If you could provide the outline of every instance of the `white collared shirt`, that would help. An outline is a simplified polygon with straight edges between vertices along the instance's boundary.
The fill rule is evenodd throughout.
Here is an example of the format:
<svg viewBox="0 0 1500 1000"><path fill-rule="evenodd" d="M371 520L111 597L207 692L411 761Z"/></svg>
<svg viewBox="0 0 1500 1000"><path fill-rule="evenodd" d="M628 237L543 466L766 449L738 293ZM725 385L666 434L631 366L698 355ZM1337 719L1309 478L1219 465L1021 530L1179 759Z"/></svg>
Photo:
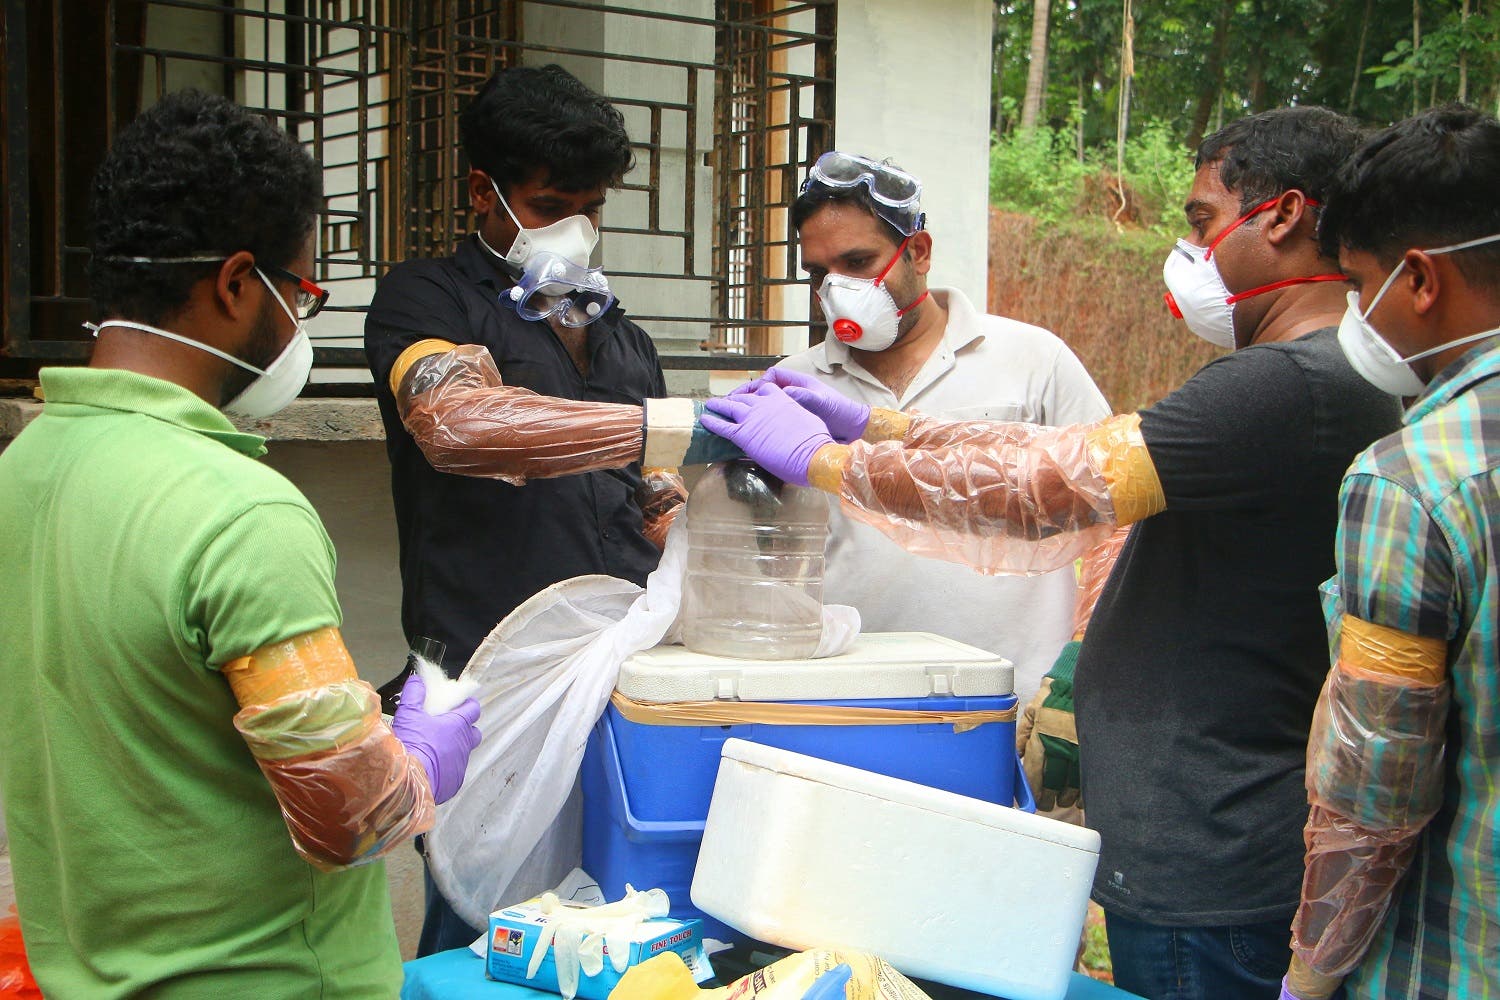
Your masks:
<svg viewBox="0 0 1500 1000"><path fill-rule="evenodd" d="M859 608L865 631L930 631L1000 654L1015 663L1015 691L1023 707L1071 634L1076 582L1071 567L1035 577L987 577L959 564L923 558L905 552L873 528L846 519L834 506L823 600ZM1060 425L1091 422L1110 415L1110 407L1079 360L1061 340L1044 329L1001 317L979 313L959 289L932 289L933 298L949 312L943 340L899 398L860 365L859 353L834 339L782 360L781 366L812 375L846 395L874 406L917 412L950 419L986 419Z"/></svg>

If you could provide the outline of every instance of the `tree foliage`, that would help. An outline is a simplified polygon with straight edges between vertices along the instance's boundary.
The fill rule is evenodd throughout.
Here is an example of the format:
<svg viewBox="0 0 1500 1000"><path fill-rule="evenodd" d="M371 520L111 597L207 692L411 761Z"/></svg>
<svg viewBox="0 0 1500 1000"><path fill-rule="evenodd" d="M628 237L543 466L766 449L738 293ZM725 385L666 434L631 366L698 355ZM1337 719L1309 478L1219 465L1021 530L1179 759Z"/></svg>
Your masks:
<svg viewBox="0 0 1500 1000"><path fill-rule="evenodd" d="M1494 111L1500 103L1500 0L1153 0L1133 4L1135 71L1131 100L1131 121L1157 123L1184 144L1242 115L1280 106L1318 104L1346 112L1371 125L1385 125L1423 107L1460 98L1461 85L1467 102ZM1069 134L1079 155L1115 144L1123 20L1121 0L1051 0L1045 92L1038 123ZM1035 7L1032 0L996 0L994 21L995 129L1002 136L1020 128L1020 103L1026 90Z"/></svg>

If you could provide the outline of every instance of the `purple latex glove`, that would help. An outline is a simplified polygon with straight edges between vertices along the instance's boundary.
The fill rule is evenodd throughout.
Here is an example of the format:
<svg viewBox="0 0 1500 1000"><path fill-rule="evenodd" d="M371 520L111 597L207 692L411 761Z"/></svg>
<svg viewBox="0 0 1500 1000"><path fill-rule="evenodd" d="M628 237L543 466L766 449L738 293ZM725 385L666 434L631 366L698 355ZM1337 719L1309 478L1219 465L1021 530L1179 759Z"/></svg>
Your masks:
<svg viewBox="0 0 1500 1000"><path fill-rule="evenodd" d="M823 421L791 399L779 386L764 384L752 393L709 399L705 404L705 412L700 419L704 427L736 444L746 455L778 478L795 485L808 486L808 466L818 449L833 442Z"/></svg>
<svg viewBox="0 0 1500 1000"><path fill-rule="evenodd" d="M863 436L870 419L870 406L850 398L821 382L813 376L787 369L773 367L767 371L760 382L781 386L791 398L823 421L833 439L838 443L849 444Z"/></svg>
<svg viewBox="0 0 1500 1000"><path fill-rule="evenodd" d="M417 758L428 775L435 802L441 804L454 796L462 785L469 756L482 740L476 725L481 711L479 701L470 697L450 712L430 716L424 709L426 694L425 683L414 673L405 683L392 722L392 730L408 752Z"/></svg>

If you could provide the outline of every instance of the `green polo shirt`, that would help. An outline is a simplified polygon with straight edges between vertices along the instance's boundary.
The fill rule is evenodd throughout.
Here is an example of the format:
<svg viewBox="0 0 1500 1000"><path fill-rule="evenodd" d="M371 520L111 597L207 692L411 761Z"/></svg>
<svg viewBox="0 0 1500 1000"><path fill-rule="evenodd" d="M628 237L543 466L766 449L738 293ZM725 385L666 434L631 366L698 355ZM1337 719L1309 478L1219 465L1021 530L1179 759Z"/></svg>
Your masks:
<svg viewBox="0 0 1500 1000"><path fill-rule="evenodd" d="M45 410L0 456L0 778L22 928L33 970L46 995L61 997L391 997L400 989L401 969L382 863L334 873L319 872L295 853L272 791L233 724L236 702L218 668L269 643L340 622L332 544L310 504L290 482L255 459L266 452L262 438L238 432L220 412L176 384L112 369L48 369L41 373Z"/></svg>

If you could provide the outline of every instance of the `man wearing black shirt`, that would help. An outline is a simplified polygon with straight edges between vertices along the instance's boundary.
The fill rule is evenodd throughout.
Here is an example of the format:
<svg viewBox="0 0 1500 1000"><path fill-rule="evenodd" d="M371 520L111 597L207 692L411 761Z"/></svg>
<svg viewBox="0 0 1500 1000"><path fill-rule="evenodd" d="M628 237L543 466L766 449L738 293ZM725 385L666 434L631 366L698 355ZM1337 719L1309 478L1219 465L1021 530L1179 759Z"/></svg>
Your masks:
<svg viewBox="0 0 1500 1000"><path fill-rule="evenodd" d="M1332 574L1338 491L1343 472L1358 452L1399 425L1399 404L1371 389L1346 362L1336 340L1348 286L1336 279L1276 287L1288 279L1342 275L1315 245L1317 210L1337 169L1359 143L1360 133L1332 112L1313 108L1271 112L1241 120L1203 141L1188 202L1189 258L1207 246L1229 301L1234 352L1213 362L1141 416L1140 431L1161 485L1165 509L1134 526L1093 614L1077 665L1077 715L1087 813L1104 841L1093 895L1103 909L1121 987L1154 997L1277 997L1289 953L1289 923L1298 902L1307 733L1324 676L1327 640L1317 589ZM1186 282L1167 265L1172 294L1195 329L1214 323L1182 300Z"/></svg>
<svg viewBox="0 0 1500 1000"><path fill-rule="evenodd" d="M403 627L409 642L424 637L445 643L444 668L455 676L494 626L526 599L558 581L586 574L610 574L642 585L658 561L660 541L684 494L674 472L642 472L642 463L674 466L717 457L698 445L720 440L696 430L692 402L669 399L653 341L599 290L600 272L587 269L607 191L620 183L633 158L619 111L557 66L503 70L490 79L461 117L462 143L470 165L469 192L479 223L452 257L410 260L393 268L380 282L367 317L365 345L387 436L400 547ZM420 955L469 943L482 932L457 919L430 882ZM588 289L582 298L550 294Z"/></svg>
<svg viewBox="0 0 1500 1000"><path fill-rule="evenodd" d="M709 404L711 424L774 474L840 494L843 512L883 530L908 548L1001 572L1062 566L1124 525L1132 525L1094 608L1076 664L1077 733L1087 817L1103 841L1093 896L1105 909L1116 984L1149 998L1275 998L1289 958L1289 927L1300 893L1306 742L1328 655L1317 588L1332 574L1338 483L1354 455L1399 425L1399 406L1363 380L1345 360L1335 336L1348 291L1336 262L1320 255L1314 232L1322 191L1361 138L1349 121L1322 108L1271 111L1232 124L1203 143L1186 212L1192 236L1178 243L1164 272L1175 308L1194 332L1234 352L1209 364L1162 402L1139 413L1067 428L946 422L881 410L864 413L861 441L835 444L819 416L851 404L767 387ZM1036 720L1052 754L1071 725L1058 696L1067 671Z"/></svg>

